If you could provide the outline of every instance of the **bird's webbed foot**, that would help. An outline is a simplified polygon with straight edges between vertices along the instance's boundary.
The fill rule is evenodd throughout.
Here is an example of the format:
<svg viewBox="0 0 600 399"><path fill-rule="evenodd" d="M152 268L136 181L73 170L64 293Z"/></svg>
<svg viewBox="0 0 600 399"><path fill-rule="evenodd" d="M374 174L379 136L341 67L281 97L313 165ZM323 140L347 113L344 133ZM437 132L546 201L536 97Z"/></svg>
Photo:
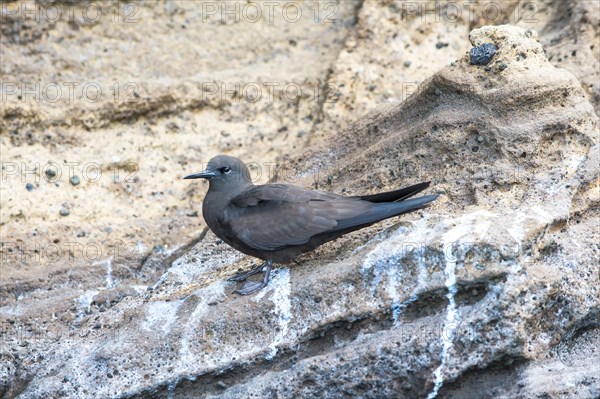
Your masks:
<svg viewBox="0 0 600 399"><path fill-rule="evenodd" d="M246 272L242 272L237 274L232 277L227 279L227 281L234 282L239 282L244 281L249 277L256 274L261 273L267 262L266 261L262 263L262 264L251 270Z"/></svg>
<svg viewBox="0 0 600 399"><path fill-rule="evenodd" d="M272 261L266 261L258 268L254 269L247 273L257 274L264 266L266 268L264 277L262 281L255 281L251 280L245 281L244 286L234 292L241 295L248 295L254 293L267 286L269 281L270 274L272 266ZM258 272L254 271L258 269ZM242 279L237 281L243 281Z"/></svg>

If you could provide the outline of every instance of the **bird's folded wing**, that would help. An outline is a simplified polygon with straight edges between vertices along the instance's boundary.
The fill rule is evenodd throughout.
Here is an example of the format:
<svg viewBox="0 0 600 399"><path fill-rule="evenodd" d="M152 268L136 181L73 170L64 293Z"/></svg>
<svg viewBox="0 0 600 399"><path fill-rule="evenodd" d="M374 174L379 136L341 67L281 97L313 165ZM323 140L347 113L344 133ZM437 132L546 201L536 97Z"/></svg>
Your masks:
<svg viewBox="0 0 600 399"><path fill-rule="evenodd" d="M232 199L233 204L239 207L248 207L255 206L262 201L275 201L298 202L305 202L311 200L332 200L340 197L332 194L304 189L297 186L282 184L268 184L264 185L253 186Z"/></svg>
<svg viewBox="0 0 600 399"><path fill-rule="evenodd" d="M312 191L293 186L273 184L253 187L232 200L233 205L230 209L229 224L235 235L250 247L261 250L276 250L291 245L301 245L307 243L311 237L326 232L335 228L339 221L354 217L366 211L370 205L368 202L340 197L331 194Z"/></svg>

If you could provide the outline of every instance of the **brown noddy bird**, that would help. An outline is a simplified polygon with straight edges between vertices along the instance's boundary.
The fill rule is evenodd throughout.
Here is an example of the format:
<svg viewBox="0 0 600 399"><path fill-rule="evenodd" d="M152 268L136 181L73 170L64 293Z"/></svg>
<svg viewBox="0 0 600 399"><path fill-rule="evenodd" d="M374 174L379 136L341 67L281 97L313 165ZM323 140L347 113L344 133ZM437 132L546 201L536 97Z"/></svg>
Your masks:
<svg viewBox="0 0 600 399"><path fill-rule="evenodd" d="M368 226L384 219L403 214L422 208L436 199L437 194L408 199L427 188L431 182L421 183L394 191L362 196L347 197L307 189L287 184L253 185L247 168L239 159L225 155L218 155L209 160L207 170L183 177L189 179L203 178L209 180L209 188L203 202L203 215L208 226L224 242L243 253L262 259L264 263L249 271L233 276L229 281L246 281L244 286L235 292L244 295L253 293L267 286L273 262L285 263L304 253L345 234ZM246 279L250 276L260 273L264 268L265 273L261 282Z"/></svg>

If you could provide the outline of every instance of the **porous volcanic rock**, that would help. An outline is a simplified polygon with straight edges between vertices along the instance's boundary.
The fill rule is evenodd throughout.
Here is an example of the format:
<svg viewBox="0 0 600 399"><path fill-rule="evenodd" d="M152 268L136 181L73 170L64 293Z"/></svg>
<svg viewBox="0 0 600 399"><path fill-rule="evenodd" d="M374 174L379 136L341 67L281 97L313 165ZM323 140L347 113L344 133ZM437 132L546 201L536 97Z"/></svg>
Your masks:
<svg viewBox="0 0 600 399"><path fill-rule="evenodd" d="M546 57L534 31L512 26L488 26L471 31L471 44L493 43L498 49L489 67L470 65L468 55L432 75L402 104L376 109L321 146L286 162L278 173L280 180L343 194L373 192L431 179L433 191L442 195L433 206L403 218L389 220L347 236L301 258L299 264L279 266L268 288L253 296L232 296L233 285L223 280L253 261L233 251L207 231L200 242L179 258L150 290L127 295L105 311L81 316L76 334L59 336L46 356L39 356L13 372L13 383L7 395L28 398L63 396L74 397L224 397L292 397L315 398L366 397L597 397L600 391L598 229L598 119L578 80L567 70L555 68ZM112 300L91 294L87 305Z"/></svg>

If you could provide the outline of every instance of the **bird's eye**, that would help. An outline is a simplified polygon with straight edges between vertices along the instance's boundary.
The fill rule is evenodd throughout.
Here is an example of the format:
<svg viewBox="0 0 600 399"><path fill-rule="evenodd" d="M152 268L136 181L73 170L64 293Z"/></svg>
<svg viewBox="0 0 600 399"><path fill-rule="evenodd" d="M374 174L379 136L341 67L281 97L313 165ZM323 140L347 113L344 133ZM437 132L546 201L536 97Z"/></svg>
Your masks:
<svg viewBox="0 0 600 399"><path fill-rule="evenodd" d="M231 168L227 167L223 167L222 169L221 167L221 171L226 174L229 174L231 172Z"/></svg>

